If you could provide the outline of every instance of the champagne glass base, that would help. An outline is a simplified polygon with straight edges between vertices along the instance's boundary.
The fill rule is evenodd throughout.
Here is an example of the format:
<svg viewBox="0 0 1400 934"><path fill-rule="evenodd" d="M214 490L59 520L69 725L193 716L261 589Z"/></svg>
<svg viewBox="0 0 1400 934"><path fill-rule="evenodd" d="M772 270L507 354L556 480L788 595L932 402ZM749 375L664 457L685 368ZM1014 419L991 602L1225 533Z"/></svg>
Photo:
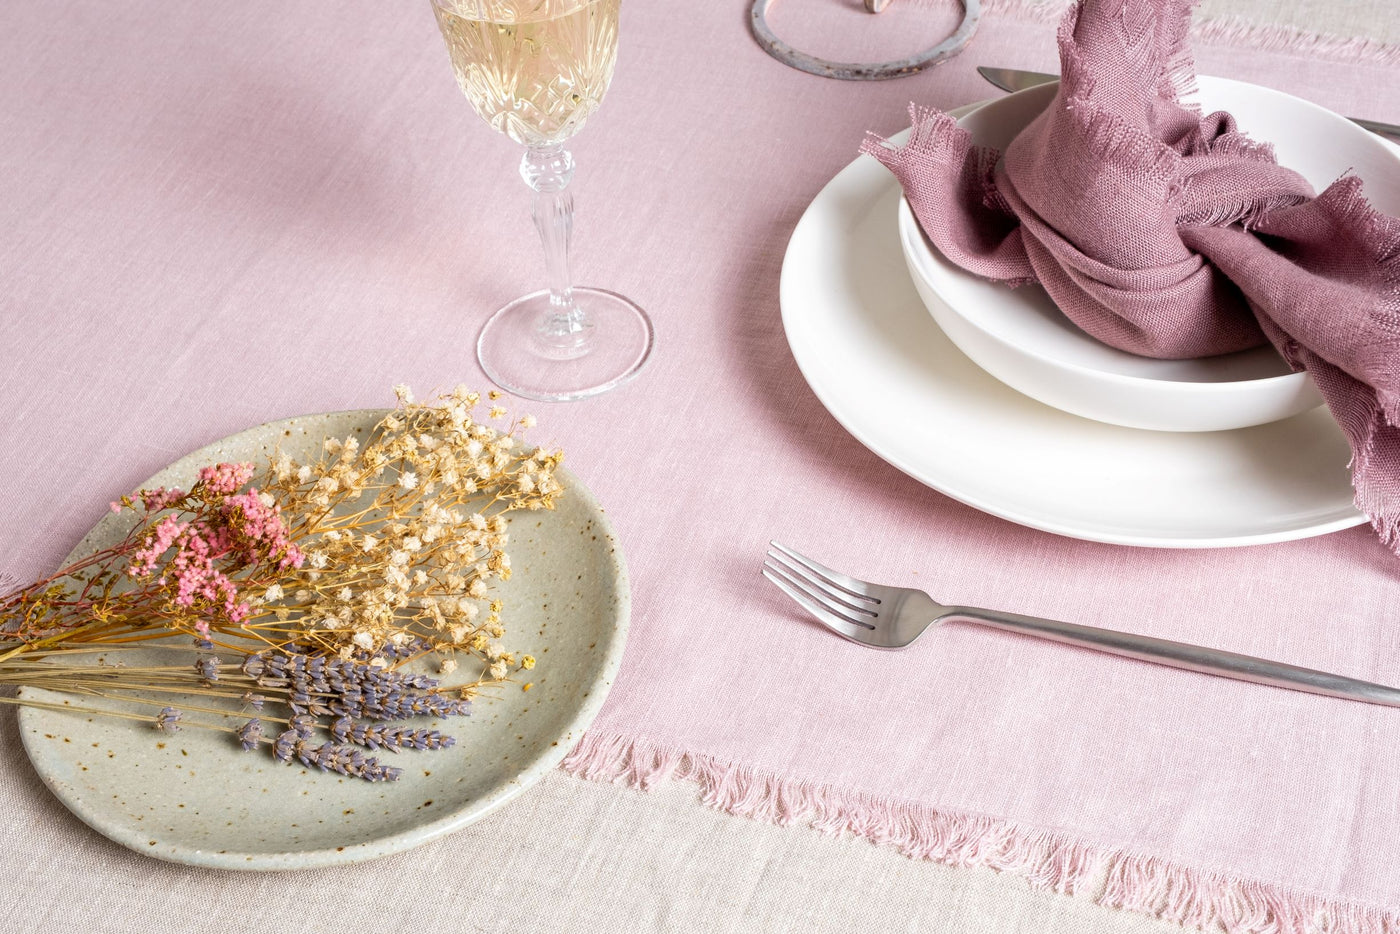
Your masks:
<svg viewBox="0 0 1400 934"><path fill-rule="evenodd" d="M576 304L586 316L583 329L571 336L548 335L540 327L552 312L548 290L525 295L500 309L484 325L477 341L477 358L489 378L501 388L520 397L540 401L572 401L600 394L625 383L638 373L649 357L655 339L651 322L639 306L617 293L600 289L579 287L572 290Z"/></svg>

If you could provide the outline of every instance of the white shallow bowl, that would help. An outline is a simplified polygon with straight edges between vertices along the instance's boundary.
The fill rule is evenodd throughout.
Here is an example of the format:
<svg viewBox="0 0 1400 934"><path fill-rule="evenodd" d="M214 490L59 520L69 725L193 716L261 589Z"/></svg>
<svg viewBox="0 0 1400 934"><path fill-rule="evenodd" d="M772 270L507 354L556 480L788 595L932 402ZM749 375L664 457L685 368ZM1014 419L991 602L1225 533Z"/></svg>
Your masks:
<svg viewBox="0 0 1400 934"><path fill-rule="evenodd" d="M1009 386L1041 402L1084 417L1128 427L1172 431L1215 431L1258 425L1286 418L1321 404L1322 399L1306 373L1292 373L1271 346L1209 358L1158 360L1120 351L1088 336L1060 312L1043 288L1035 285L1014 289L973 276L945 259L926 239L906 199L899 209L899 239L912 279L923 302L951 341L979 366ZM1241 130L1274 144L1280 163L1299 172L1319 191L1350 169L1363 178L1370 203L1387 214L1400 212L1400 159L1378 138L1325 108L1277 91L1229 79L1200 77L1195 99L1206 113L1224 109L1234 115ZM1004 149L1019 131L1049 104L1058 85L1048 84L1000 98L959 119L976 143Z"/></svg>

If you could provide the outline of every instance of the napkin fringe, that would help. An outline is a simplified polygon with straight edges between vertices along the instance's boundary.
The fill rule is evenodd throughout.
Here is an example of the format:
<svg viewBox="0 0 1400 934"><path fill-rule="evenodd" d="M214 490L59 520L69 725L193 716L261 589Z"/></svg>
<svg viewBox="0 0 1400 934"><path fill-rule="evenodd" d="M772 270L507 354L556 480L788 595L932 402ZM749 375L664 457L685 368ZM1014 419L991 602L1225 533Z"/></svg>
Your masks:
<svg viewBox="0 0 1400 934"><path fill-rule="evenodd" d="M1173 8L1164 14L1152 5L1136 0L1121 0L1117 13L1124 53L1138 60L1157 75L1157 92L1160 97L1177 102L1194 93L1197 87L1195 61L1190 42L1191 10L1200 0L1165 0ZM1074 2L1066 9L1057 29L1057 45L1060 57L1062 84L1073 98L1090 99L1095 92L1096 78L1093 69L1086 66L1080 54L1075 35L1083 2ZM1180 105L1195 111L1195 104L1187 102ZM1157 29L1168 29L1166 35L1157 35Z"/></svg>
<svg viewBox="0 0 1400 934"><path fill-rule="evenodd" d="M1185 8L1184 14L1178 19L1169 15L1165 21L1172 30L1165 47L1163 76L1159 86L1163 92L1170 92L1179 103L1182 98L1195 93L1197 89L1197 71L1194 52L1191 42L1192 10L1200 0L1178 0L1180 6ZM1138 0L1128 0L1136 9L1144 9L1150 6Z"/></svg>
<svg viewBox="0 0 1400 934"><path fill-rule="evenodd" d="M909 137L902 145L868 131L860 147L860 153L873 157L904 182L915 185L920 177L937 179L948 174L946 170L955 170L956 183L945 189L924 192L923 196L939 201L951 197L970 205L979 205L993 215L1014 221L1014 212L995 182L995 170L1001 155L995 148L972 145L971 134L950 114L910 102L908 110L911 127ZM1018 264L1021 275L998 268L996 279L1014 288L1035 281L1031 265L1023 256ZM990 229L982 231L984 241L964 256L969 263L979 262L980 250L998 251L990 242L1006 237L1007 229L997 230L995 221Z"/></svg>
<svg viewBox="0 0 1400 934"><path fill-rule="evenodd" d="M1159 97L1176 101L1195 92L1197 88L1195 59L1190 43L1191 12L1200 0L1167 0L1167 11L1156 10L1154 5L1137 0L1121 0L1119 14L1125 35L1141 37L1137 44L1142 55L1153 61L1160 72L1157 84ZM1083 4L1081 0L1075 4L1075 17ZM1165 28L1165 36L1155 36L1156 31Z"/></svg>
<svg viewBox="0 0 1400 934"><path fill-rule="evenodd" d="M1226 226L1239 223L1247 230L1251 230L1259 219L1274 211L1302 203L1307 200L1304 195L1286 190L1277 191L1243 198L1235 201L1221 200L1212 202L1207 209L1184 213L1178 216L1177 223L1182 226ZM1202 144L1211 157L1233 157L1278 165L1273 143L1255 140L1240 131L1230 131ZM1185 197L1190 189L1192 179L1188 176L1181 185L1181 195Z"/></svg>
<svg viewBox="0 0 1400 934"><path fill-rule="evenodd" d="M893 172L912 171L915 166L935 167L963 164L972 148L970 133L959 126L956 118L947 113L910 102L908 109L910 124L910 137L901 146L868 130L859 149L860 153L872 156Z"/></svg>
<svg viewBox="0 0 1400 934"><path fill-rule="evenodd" d="M1369 323L1377 332L1387 335L1391 339L1375 344L1365 365L1370 372L1384 372L1383 362L1394 358L1400 350L1400 220L1377 211L1365 196L1363 181L1357 176L1348 173L1327 188L1317 200L1328 212L1339 235L1349 237L1357 246L1358 255L1368 256L1376 271L1378 300L1370 312ZM1377 386L1376 395L1386 423L1400 428L1400 387Z"/></svg>
<svg viewBox="0 0 1400 934"><path fill-rule="evenodd" d="M1269 163L1277 163L1276 150L1273 143L1254 139L1245 133L1235 131L1222 134L1208 144L1211 155L1232 155Z"/></svg>
<svg viewBox="0 0 1400 934"><path fill-rule="evenodd" d="M1064 101L1091 156L1098 160L1111 163L1122 173L1140 174L1155 181L1170 184L1166 194L1169 201L1181 195L1182 156L1116 114L1105 110L1091 101L1081 98L1069 98Z"/></svg>
<svg viewBox="0 0 1400 934"><path fill-rule="evenodd" d="M906 856L960 866L980 866L1018 873L1035 887L1092 898L1100 904L1200 928L1220 927L1229 934L1298 934L1343 930L1357 934L1400 934L1400 912L1289 890L1274 884L1185 867L1175 863L979 815L939 810L891 797L879 797L777 775L643 739L590 730L565 759L561 768L576 777L648 790L671 778L697 782L703 803L724 812L780 825L803 823L828 834L852 833L876 843L894 847Z"/></svg>
<svg viewBox="0 0 1400 934"><path fill-rule="evenodd" d="M1381 386L1371 390L1325 360L1314 359L1292 339L1274 340L1290 366L1308 368L1347 438L1352 451L1351 467L1355 507L1365 515L1382 543L1400 555L1400 490L1392 473L1400 443L1400 396L1395 387ZM1400 339L1400 220L1378 212L1365 196L1361 178L1346 174L1318 196L1315 203L1326 211L1336 237L1349 237L1359 246L1355 255L1364 255L1373 266L1379 298L1368 314L1370 327L1392 339L1377 343L1362 368L1382 373L1382 362L1396 354Z"/></svg>

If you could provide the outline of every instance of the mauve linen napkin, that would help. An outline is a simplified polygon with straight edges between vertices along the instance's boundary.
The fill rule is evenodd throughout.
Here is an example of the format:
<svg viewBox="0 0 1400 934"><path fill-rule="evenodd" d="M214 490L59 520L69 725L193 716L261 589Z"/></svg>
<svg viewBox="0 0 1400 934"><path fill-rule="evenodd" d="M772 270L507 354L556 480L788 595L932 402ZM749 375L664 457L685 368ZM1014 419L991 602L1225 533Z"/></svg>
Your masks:
<svg viewBox="0 0 1400 934"><path fill-rule="evenodd" d="M1317 196L1302 177L1276 163L1271 145L1242 135L1226 112L1204 116L1179 100L1194 84L1194 64L1185 40L1195 0L1086 0L1068 10L1058 30L1062 80L1053 102L1001 153L977 146L949 115L912 106L911 140L898 149L871 135L861 148L895 173L926 235L945 256L970 272L1014 285L1039 281L1066 315L1089 334L1120 349L1151 357L1182 358L1228 353L1271 341L1294 369L1307 369L1350 442L1356 502L1386 544L1400 553L1400 231L1400 221L1374 211L1362 195L1360 178L1345 175Z"/></svg>

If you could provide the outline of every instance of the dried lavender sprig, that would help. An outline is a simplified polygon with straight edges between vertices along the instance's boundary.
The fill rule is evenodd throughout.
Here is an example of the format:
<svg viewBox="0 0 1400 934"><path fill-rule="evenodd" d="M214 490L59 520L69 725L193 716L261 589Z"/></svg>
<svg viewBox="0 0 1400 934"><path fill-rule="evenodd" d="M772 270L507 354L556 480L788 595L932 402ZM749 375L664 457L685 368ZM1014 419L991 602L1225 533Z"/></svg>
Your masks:
<svg viewBox="0 0 1400 934"><path fill-rule="evenodd" d="M381 764L376 757L367 757L357 749L328 742L319 745L303 740L297 744L296 755L301 762L309 767L313 766L323 771L330 771L362 778L371 782L399 780L402 769Z"/></svg>
<svg viewBox="0 0 1400 934"><path fill-rule="evenodd" d="M455 744L455 739L436 730L425 728L415 729L404 726L394 726L372 723L342 716L331 725L332 734L338 742L347 743L395 752L403 748L430 750L449 748Z"/></svg>
<svg viewBox="0 0 1400 934"><path fill-rule="evenodd" d="M254 717L237 729L236 734L244 751L250 751L258 746L263 740L262 720Z"/></svg>
<svg viewBox="0 0 1400 934"><path fill-rule="evenodd" d="M243 673L262 688L286 692L286 700L297 714L333 715L384 720L399 720L417 716L458 716L469 712L469 702L437 693L438 679L375 667L367 663L299 654L285 656L264 651L247 656L241 666Z"/></svg>
<svg viewBox="0 0 1400 934"><path fill-rule="evenodd" d="M166 706L154 717L111 709L65 704L40 703L21 699L0 697L0 701L64 711L93 713L120 717L149 723L159 730L170 733L178 732L183 725L234 732L246 751L256 747L258 737L262 737L262 721L286 724L289 731L305 738L311 736L319 724L313 716L296 716L286 719L264 715L244 723L242 727L236 729L226 726L185 719L185 714L192 712L232 719L240 714L234 711L187 704L177 708ZM138 696L106 693L94 690L79 692L82 696L115 699L132 704L154 706L161 703Z"/></svg>
<svg viewBox="0 0 1400 934"><path fill-rule="evenodd" d="M382 765L376 758L367 757L357 749L328 742L319 745L299 735L295 729L289 729L280 734L274 744L274 756L278 761L289 762L294 757L306 766L364 779L373 782L398 780L403 770Z"/></svg>
<svg viewBox="0 0 1400 934"><path fill-rule="evenodd" d="M206 656L198 659L193 667L203 680L213 683L219 679L219 669L222 661L216 656Z"/></svg>
<svg viewBox="0 0 1400 934"><path fill-rule="evenodd" d="M331 712L337 715L379 720L401 720L421 716L431 716L441 718L465 715L470 711L470 702L435 693L410 693L392 689L383 693L373 684L367 686L361 691L346 691L338 701L329 704Z"/></svg>
<svg viewBox="0 0 1400 934"><path fill-rule="evenodd" d="M290 685L295 681L302 681L313 690L325 692L338 680L354 684L367 677L386 686L427 690L438 688L438 680L422 675L414 675L375 666L367 662L302 654L281 655L267 650L247 655L241 666L242 672L260 685L271 684L278 686Z"/></svg>
<svg viewBox="0 0 1400 934"><path fill-rule="evenodd" d="M253 681L275 698L289 704L294 715L332 716L346 714L373 719L395 720L424 715L444 717L467 714L471 703L432 691L437 680L421 676L411 676L358 663L299 657L290 664L278 656L268 657L260 655L246 657L242 666L260 676ZM164 667L141 669L83 667L27 672L23 683L38 684L52 682L57 689L113 697L124 697L137 702L148 703L139 693L175 693L227 698L257 708L269 698L242 688L242 676L219 676L218 688L202 677L198 667ZM208 665L204 674L215 674ZM290 679L275 676L289 673ZM124 692L139 692L131 697Z"/></svg>
<svg viewBox="0 0 1400 934"><path fill-rule="evenodd" d="M158 727L159 717L112 708L69 703L46 702L30 698L20 698L0 695L0 703L39 709L50 710L71 714L82 713L146 723ZM236 732L227 726L184 719L183 712L172 708L162 708L173 711L175 720L180 727L186 726L225 732Z"/></svg>
<svg viewBox="0 0 1400 934"><path fill-rule="evenodd" d="M307 766L372 781L394 781L401 777L403 770L383 765L375 758L365 756L356 748L328 743L318 745L302 736L294 728L283 731L274 744L274 757L285 762L294 757ZM0 702L72 713L89 713L148 723L165 732L176 732L182 725L230 732L227 727L183 719L182 711L165 706L156 717L133 714L119 710L14 698L0 696ZM244 750L252 750L264 742L274 742L262 736L262 722L255 718L233 731Z"/></svg>

